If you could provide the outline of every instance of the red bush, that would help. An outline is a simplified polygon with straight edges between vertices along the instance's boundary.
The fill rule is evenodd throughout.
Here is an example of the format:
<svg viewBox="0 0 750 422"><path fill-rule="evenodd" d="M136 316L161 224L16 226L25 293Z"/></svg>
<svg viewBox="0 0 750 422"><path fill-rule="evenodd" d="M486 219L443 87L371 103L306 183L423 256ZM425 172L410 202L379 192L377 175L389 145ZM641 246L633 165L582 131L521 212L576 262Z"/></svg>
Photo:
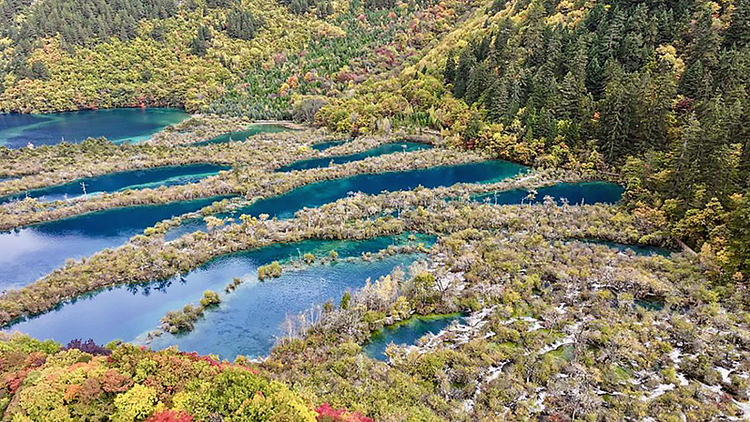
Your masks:
<svg viewBox="0 0 750 422"><path fill-rule="evenodd" d="M358 412L350 412L345 409L333 409L328 403L324 403L316 409L317 417L317 422L373 422L373 419L366 417Z"/></svg>
<svg viewBox="0 0 750 422"><path fill-rule="evenodd" d="M193 418L188 414L184 411L165 410L161 412L153 415L146 420L146 422L193 422Z"/></svg>

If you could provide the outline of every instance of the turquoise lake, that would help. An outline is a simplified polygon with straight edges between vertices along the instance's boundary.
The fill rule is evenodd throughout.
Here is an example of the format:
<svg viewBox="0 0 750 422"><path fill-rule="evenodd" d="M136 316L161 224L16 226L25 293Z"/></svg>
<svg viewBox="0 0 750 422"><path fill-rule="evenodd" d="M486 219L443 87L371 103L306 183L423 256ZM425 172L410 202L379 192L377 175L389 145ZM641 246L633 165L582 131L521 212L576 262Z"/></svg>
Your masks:
<svg viewBox="0 0 750 422"><path fill-rule="evenodd" d="M209 198L162 205L127 207L88 214L72 218L46 223L6 232L0 232L0 290L27 284L63 265L67 259L84 257L106 248L116 247L126 243L129 238L160 221L185 213L195 211L222 198Z"/></svg>
<svg viewBox="0 0 750 422"><path fill-rule="evenodd" d="M286 194L261 200L247 207L239 209L235 214L239 215L244 214L257 215L265 213L280 218L292 218L295 212L305 207L312 208L346 197L350 192L361 192L367 194L378 194L384 191L409 190L421 186L428 188L452 185L458 183L489 183L511 177L525 170L525 166L503 161L486 161L482 162L452 166L445 166L419 170L373 174L364 174L341 179L320 182L298 188Z"/></svg>
<svg viewBox="0 0 750 422"><path fill-rule="evenodd" d="M31 143L35 146L50 145L62 142L77 143L89 138L105 137L115 143L143 141L167 126L179 123L190 116L182 110L166 108L120 108L116 109L94 110L46 114L0 114L0 146L19 148Z"/></svg>
<svg viewBox="0 0 750 422"><path fill-rule="evenodd" d="M195 165L173 166L106 174L101 176L81 179L66 184L28 191L14 195L0 198L0 203L27 197L37 198L47 201L51 201L82 196L82 188L81 183L85 184L87 193L92 194L106 192L112 192L129 189L155 188L161 186L170 186L194 183L204 178L216 175L219 171L228 170L232 167L209 164L193 164Z"/></svg>
<svg viewBox="0 0 750 422"><path fill-rule="evenodd" d="M400 152L409 152L433 148L431 145L411 142L397 142L384 144L372 149L359 153L347 155L316 158L298 161L289 165L276 169L277 172L286 172L296 170L303 170L316 168L327 167L333 164L341 164L373 157Z"/></svg>
<svg viewBox="0 0 750 422"><path fill-rule="evenodd" d="M312 208L346 197L350 192L362 192L368 194L377 194L385 191L406 190L415 188L420 185L428 188L452 185L458 183L494 182L513 176L525 170L525 166L503 161L487 161L454 166L445 166L419 170L359 175L346 178L320 182L295 189L285 194L261 200L250 205L236 210L230 215L220 215L220 217L237 217L243 214L247 214L256 216L264 213L280 218L292 218L295 212L305 207ZM167 233L166 240L172 240L184 234L207 229L203 220L190 220Z"/></svg>
<svg viewBox="0 0 750 422"><path fill-rule="evenodd" d="M227 133L208 140L193 143L192 146L202 146L214 144L218 144L237 141L243 141L251 136L262 133L276 133L291 130L283 126L268 124L255 124L250 126L247 130Z"/></svg>
<svg viewBox="0 0 750 422"><path fill-rule="evenodd" d="M566 198L570 205L591 204L614 204L620 200L624 191L622 187L614 183L602 182L597 181L595 182L563 183L537 189L537 194L533 200L526 199L529 191L522 189L518 189L486 194L474 197L475 201L493 204L508 205L524 203L539 203L543 202L545 196L552 196L558 204L562 204L562 198Z"/></svg>
<svg viewBox="0 0 750 422"><path fill-rule="evenodd" d="M407 320L391 326L385 327L372 335L368 342L363 345L363 352L369 357L374 359L386 361L388 358L385 352L390 344L405 346L415 344L417 340L429 333L436 334L447 327L455 321L460 321L462 318L460 314L450 314L446 315L422 316L415 316Z"/></svg>
<svg viewBox="0 0 750 422"><path fill-rule="evenodd" d="M83 296L54 310L8 327L6 331L20 331L41 339L51 338L64 343L76 338L92 338L98 343L105 343L115 339L131 341L158 327L159 321L168 311L180 309L188 302L197 303L205 290L210 289L221 293L224 301L217 310L207 312L205 318L197 323L195 331L177 337L167 334L152 343L153 348L162 348L176 343L183 350L217 354L230 359L239 354L258 355L267 353L280 333L280 327L286 315L299 313L312 306L330 299L338 302L345 290L361 288L368 278L375 279L390 272L398 265L406 266L415 260L419 255L405 255L367 262L360 260L322 265L318 264L283 273L281 277L260 282L257 278L257 269L259 265L296 258L307 252L322 256L335 249L341 258L379 250L393 244L404 243L406 235L351 242L312 240L289 244L279 244L264 248L220 257L180 278L146 284L115 287ZM236 276L246 281L234 292L228 295L223 294L223 289Z"/></svg>

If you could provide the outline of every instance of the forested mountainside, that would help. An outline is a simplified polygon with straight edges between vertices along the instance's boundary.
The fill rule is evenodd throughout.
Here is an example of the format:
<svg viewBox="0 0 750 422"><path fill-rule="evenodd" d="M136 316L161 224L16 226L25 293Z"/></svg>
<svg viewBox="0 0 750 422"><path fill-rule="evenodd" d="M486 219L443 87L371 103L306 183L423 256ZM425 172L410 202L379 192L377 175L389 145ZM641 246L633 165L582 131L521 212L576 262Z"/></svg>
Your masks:
<svg viewBox="0 0 750 422"><path fill-rule="evenodd" d="M345 2L317 1L212 1L137 0L105 1L56 0L39 2L3 0L0 6L4 18L0 28L2 39L0 106L3 111L42 112L124 106L179 106L191 111L205 111L245 115L255 118L290 117L292 97L297 94L337 96L371 75L395 70L429 40L434 24L446 30L453 21L449 15L419 19L428 5L415 2L395 6L393 2L376 0Z"/></svg>

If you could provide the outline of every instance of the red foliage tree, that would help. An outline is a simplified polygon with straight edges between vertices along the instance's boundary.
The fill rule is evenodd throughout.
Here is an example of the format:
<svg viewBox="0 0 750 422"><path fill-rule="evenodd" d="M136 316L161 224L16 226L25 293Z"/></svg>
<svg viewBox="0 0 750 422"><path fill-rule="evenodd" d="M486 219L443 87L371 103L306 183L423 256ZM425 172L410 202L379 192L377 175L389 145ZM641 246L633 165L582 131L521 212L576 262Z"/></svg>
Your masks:
<svg viewBox="0 0 750 422"><path fill-rule="evenodd" d="M146 422L193 422L193 418L189 414L184 411L165 410L153 415L146 420Z"/></svg>
<svg viewBox="0 0 750 422"><path fill-rule="evenodd" d="M350 412L345 409L335 409L327 403L324 403L316 409L317 417L317 422L373 422L373 419L366 417L358 412Z"/></svg>

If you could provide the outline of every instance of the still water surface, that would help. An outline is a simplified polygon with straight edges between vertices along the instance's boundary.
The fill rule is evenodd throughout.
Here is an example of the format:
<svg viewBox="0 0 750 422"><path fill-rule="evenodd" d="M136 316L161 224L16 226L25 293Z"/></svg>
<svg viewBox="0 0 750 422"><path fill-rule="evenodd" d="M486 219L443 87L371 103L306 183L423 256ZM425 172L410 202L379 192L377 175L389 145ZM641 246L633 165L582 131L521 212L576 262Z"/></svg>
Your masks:
<svg viewBox="0 0 750 422"><path fill-rule="evenodd" d="M90 138L104 137L115 143L143 141L167 126L177 124L190 116L181 109L164 108L118 108L116 109L94 110L45 114L0 114L0 146L15 148L25 147L30 143L35 146L52 145L65 141L71 143L78 143Z"/></svg>

